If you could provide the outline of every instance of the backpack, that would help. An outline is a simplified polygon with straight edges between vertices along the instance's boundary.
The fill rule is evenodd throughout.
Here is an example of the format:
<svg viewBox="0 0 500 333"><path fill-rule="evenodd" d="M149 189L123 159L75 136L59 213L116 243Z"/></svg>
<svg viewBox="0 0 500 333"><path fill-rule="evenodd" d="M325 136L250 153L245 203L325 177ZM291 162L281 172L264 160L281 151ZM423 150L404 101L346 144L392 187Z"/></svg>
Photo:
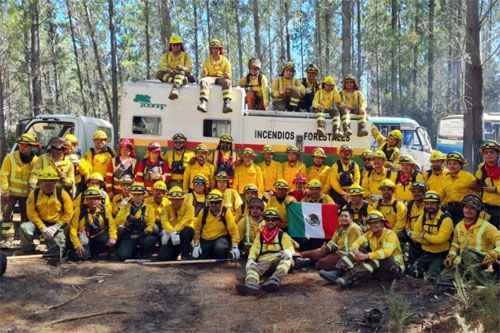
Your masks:
<svg viewBox="0 0 500 333"><path fill-rule="evenodd" d="M284 232L281 230L279 230L278 235L278 242L282 250L283 250L282 240ZM260 247L259 254L263 254L262 253L264 242L262 232L260 234ZM278 253L282 251L273 250L275 251L269 251L265 253ZM257 260L258 262L258 259Z"/></svg>
<svg viewBox="0 0 500 333"><path fill-rule="evenodd" d="M361 207L357 213L358 214L358 218L357 219L353 219L353 221L360 225L364 225L363 221L363 217L367 216L368 214L368 202L364 201ZM352 207L352 202L346 202L348 203L341 208L343 209L345 208L350 211L353 217L354 217L355 213L354 209Z"/></svg>
<svg viewBox="0 0 500 333"><path fill-rule="evenodd" d="M62 198L62 194L63 188L61 187L56 187L56 197L59 203L64 207L64 203ZM35 207L37 202L40 190L40 188L36 188L34 191L34 199Z"/></svg>
<svg viewBox="0 0 500 333"><path fill-rule="evenodd" d="M84 216L85 218L85 230L89 232L90 236L95 236L99 234L101 232L99 224L94 224L95 220L91 222L88 215L88 209L87 205L81 205L80 213L79 218L79 222ZM105 207L104 203L99 205L100 210L101 211L93 216L98 215L102 216L105 226L105 230L107 230L109 225L108 220L106 217Z"/></svg>
<svg viewBox="0 0 500 333"><path fill-rule="evenodd" d="M92 162L95 155L96 154L95 149L94 147L93 147L89 149L91 153L91 162ZM111 156L114 157L114 153L112 149L108 146L106 146L106 152L110 153Z"/></svg>
<svg viewBox="0 0 500 333"><path fill-rule="evenodd" d="M390 206L392 206L393 211L397 214L397 204L399 203L399 199L398 201L397 199L393 201L393 202ZM376 210L380 210L380 207L383 206L388 206L390 205L383 205L381 204L382 200L383 199L379 199L377 202L376 206Z"/></svg>
<svg viewBox="0 0 500 333"><path fill-rule="evenodd" d="M438 233L440 228L440 227L444 219L448 217L451 218L451 216L448 212L444 212L438 220L437 223L437 225L426 223L426 217L427 217L425 212L424 210L424 215L422 221L422 230L424 230L424 226L426 226L426 225L432 228L437 227ZM453 238L453 231L450 235L449 243Z"/></svg>
<svg viewBox="0 0 500 333"><path fill-rule="evenodd" d="M353 183L353 178L355 167L355 165L353 161L350 162L348 171L344 171L342 163L340 159L336 162L338 168L339 176L339 183L342 187L351 186Z"/></svg>
<svg viewBox="0 0 500 333"><path fill-rule="evenodd" d="M144 158L142 161L144 167L143 172L143 177L144 181L151 182L153 181L150 177L149 171L154 168L159 168L160 170L160 174L163 174L163 169L164 161L161 159L159 159L158 164L154 166L148 166L147 162L147 158Z"/></svg>
<svg viewBox="0 0 500 333"><path fill-rule="evenodd" d="M146 206L142 205L140 209L141 210L141 214L140 218L135 218L132 214L132 210L133 206L131 204L130 207L130 211L128 216L127 219L129 223L129 230L133 233L135 234L143 232L143 231L146 227L145 219L144 216L146 208Z"/></svg>

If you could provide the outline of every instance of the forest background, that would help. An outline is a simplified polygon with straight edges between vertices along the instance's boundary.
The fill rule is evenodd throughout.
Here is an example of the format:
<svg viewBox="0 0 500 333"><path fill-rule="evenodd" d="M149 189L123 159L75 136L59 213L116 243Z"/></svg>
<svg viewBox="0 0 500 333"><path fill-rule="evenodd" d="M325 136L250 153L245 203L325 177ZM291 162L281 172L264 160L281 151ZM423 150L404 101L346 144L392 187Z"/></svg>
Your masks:
<svg viewBox="0 0 500 333"><path fill-rule="evenodd" d="M500 112L498 93L500 86L500 59L498 51L500 44L498 0L197 0L148 0L124 1L102 0L0 0L0 144L2 155L15 138L15 126L20 119L43 113L69 113L105 118L117 125L120 87L124 81L153 79L171 34L180 35L192 60L194 75L199 78L201 65L208 54L208 41L214 37L223 41L226 55L233 65L233 85L247 72L247 60L257 55L263 62L262 72L272 79L279 75L283 61L290 59L296 63L296 77L302 77L306 66L311 63L319 65L321 77L333 75L339 87L344 76L350 72L357 77L369 104L369 114L411 117L426 127L434 141L439 119L448 114L466 114L466 121L479 112Z"/></svg>

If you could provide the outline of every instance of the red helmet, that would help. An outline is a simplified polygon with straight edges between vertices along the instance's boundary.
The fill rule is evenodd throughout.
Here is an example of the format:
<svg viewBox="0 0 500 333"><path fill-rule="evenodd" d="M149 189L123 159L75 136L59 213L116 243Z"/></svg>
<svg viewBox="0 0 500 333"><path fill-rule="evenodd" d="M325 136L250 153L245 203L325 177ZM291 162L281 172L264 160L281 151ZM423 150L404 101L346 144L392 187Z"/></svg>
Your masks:
<svg viewBox="0 0 500 333"><path fill-rule="evenodd" d="M135 156L134 145L132 140L124 138L121 138L119 144L119 148L127 147L129 148L131 152L130 157L134 158Z"/></svg>
<svg viewBox="0 0 500 333"><path fill-rule="evenodd" d="M296 175L293 181L293 183L299 183L306 184L307 182L305 176L302 174L300 173Z"/></svg>

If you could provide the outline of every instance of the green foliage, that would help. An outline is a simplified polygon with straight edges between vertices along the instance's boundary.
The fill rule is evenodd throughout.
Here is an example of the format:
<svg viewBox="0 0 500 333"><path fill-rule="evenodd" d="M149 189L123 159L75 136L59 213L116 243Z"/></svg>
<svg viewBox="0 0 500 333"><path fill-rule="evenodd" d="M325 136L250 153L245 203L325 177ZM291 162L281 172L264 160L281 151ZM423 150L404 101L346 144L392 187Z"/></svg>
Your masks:
<svg viewBox="0 0 500 333"><path fill-rule="evenodd" d="M405 331L406 322L409 317L411 307L404 297L395 291L396 281L394 281L391 286L388 290L384 289L385 296L386 300L389 310L392 321L390 326L392 331L400 333Z"/></svg>

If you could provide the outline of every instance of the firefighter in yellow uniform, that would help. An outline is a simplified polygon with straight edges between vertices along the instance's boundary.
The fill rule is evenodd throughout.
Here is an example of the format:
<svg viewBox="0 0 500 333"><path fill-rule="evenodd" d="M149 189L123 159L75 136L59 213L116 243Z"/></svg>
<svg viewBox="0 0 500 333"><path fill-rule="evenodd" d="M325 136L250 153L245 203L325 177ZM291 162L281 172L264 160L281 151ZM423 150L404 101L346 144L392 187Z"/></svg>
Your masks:
<svg viewBox="0 0 500 333"><path fill-rule="evenodd" d="M287 159L288 160L282 163L283 177L288 184L293 184L293 180L294 180L297 174L306 174L307 170L306 166L303 162L299 160L300 156L300 151L295 145L291 145L286 148ZM291 191L295 191L295 185L292 185Z"/></svg>
<svg viewBox="0 0 500 333"><path fill-rule="evenodd" d="M243 215L237 223L238 230L240 237L240 241L241 247L245 253L248 253L258 232L262 230L263 224L263 219L264 203L262 199L255 197L251 198L248 204L248 214Z"/></svg>
<svg viewBox="0 0 500 333"><path fill-rule="evenodd" d="M316 203L322 203L326 204L327 203L329 204L334 203L333 199L327 194L321 193L321 191L323 187L322 182L317 179L311 179L307 185L308 193L301 201L303 202Z"/></svg>
<svg viewBox="0 0 500 333"><path fill-rule="evenodd" d="M375 139L377 143L377 149L383 151L386 156L386 167L393 170L397 170L397 162L400 156L400 150L402 143L403 137L401 131L397 129L392 130L387 137L387 138L383 136L374 124L371 128L372 135Z"/></svg>
<svg viewBox="0 0 500 333"><path fill-rule="evenodd" d="M120 184L122 192L114 196L112 202L112 210L113 216L116 216L121 208L131 201L132 196L130 192L131 185L133 184L134 180L131 175L125 174L120 179Z"/></svg>
<svg viewBox="0 0 500 333"><path fill-rule="evenodd" d="M289 204L297 201L293 196L288 194L290 188L287 181L284 179L278 179L274 186L275 188L274 195L268 200L266 208L275 208L280 213L282 230L283 229L286 231L288 227L287 212L287 208Z"/></svg>
<svg viewBox="0 0 500 333"><path fill-rule="evenodd" d="M232 211L233 215L236 216L236 214L243 202L241 197L239 193L234 189L228 187L229 179L228 175L225 171L221 171L215 176L216 188L222 193L223 197L223 206Z"/></svg>
<svg viewBox="0 0 500 333"><path fill-rule="evenodd" d="M145 199L144 204L150 206L154 209L155 215L155 220L154 233L159 234L162 229L161 217L165 208L171 203L167 197L167 187L164 181L158 180L153 185L152 195L151 195Z"/></svg>
<svg viewBox="0 0 500 333"><path fill-rule="evenodd" d="M456 275L457 270L462 273L466 272L468 279L473 272L477 275L484 274L483 268L491 264L498 275L498 265L500 254L500 231L490 223L480 218L479 215L483 208L480 198L477 195L471 194L465 196L462 200L463 212L464 218L455 226L452 243L444 264L446 268L442 271L439 277L438 283L453 286L453 281Z"/></svg>
<svg viewBox="0 0 500 333"><path fill-rule="evenodd" d="M245 101L249 110L265 110L269 103L269 98L268 83L267 79L265 75L261 73L261 63L260 59L256 58L251 58L248 63L249 73L244 77L240 79L239 83L240 87L244 88L246 92Z"/></svg>
<svg viewBox="0 0 500 333"><path fill-rule="evenodd" d="M367 103L365 98L361 91L360 91L355 78L353 75L350 74L345 77L343 84L343 89L340 93L342 107L341 112L344 136L349 136L351 132L349 128L350 122L350 113L356 114L358 117L357 121L358 123L358 136L363 137L369 135L366 129L367 109Z"/></svg>
<svg viewBox="0 0 500 333"><path fill-rule="evenodd" d="M307 169L306 179L318 179L323 185L321 192L328 195L330 188L329 179L329 175L331 171L331 168L325 164L327 156L322 148L318 147L313 150L311 154L312 160L312 166Z"/></svg>
<svg viewBox="0 0 500 333"><path fill-rule="evenodd" d="M105 131L101 130L96 130L93 135L94 147L90 148L85 154L85 158L90 165L92 172L98 172L104 177L106 177L108 163L111 161L114 156L114 152L112 150L107 144L108 137Z"/></svg>
<svg viewBox="0 0 500 333"><path fill-rule="evenodd" d="M178 98L180 88L188 83L188 78L192 72L190 56L185 51L181 37L172 34L169 41L169 52L164 54L163 54L159 70L156 76L157 79L163 82L173 83L172 89L169 95L169 99L174 100Z"/></svg>
<svg viewBox="0 0 500 333"><path fill-rule="evenodd" d="M102 203L102 190L97 187L90 187L83 193L84 201L81 206L75 207L73 217L70 223L69 234L72 247L70 251L70 257L74 260L87 260L93 257L97 257L100 253L107 252L116 244L117 238L117 228L114 222L112 214Z"/></svg>
<svg viewBox="0 0 500 333"><path fill-rule="evenodd" d="M380 185L379 189L380 189L383 197L371 205L369 211L374 210L382 212L390 224L393 230L396 234L404 230L405 230L406 222L407 209L404 203L398 200L394 196L395 188L395 184L389 179L385 179Z"/></svg>
<svg viewBox="0 0 500 333"><path fill-rule="evenodd" d="M272 274L263 284L262 288L266 291L271 292L275 292L279 289L281 282L293 265L293 258L294 248L291 237L284 231L280 227L281 217L279 211L273 208L269 208L264 211L265 225L261 231L257 233L249 254L246 266L246 274L245 283L236 285L236 290L243 295L258 295L261 291L259 285L261 276L268 274Z"/></svg>
<svg viewBox="0 0 500 333"><path fill-rule="evenodd" d="M200 82L200 103L197 108L200 111L205 113L208 112L209 88L213 84L222 86L223 105L222 112L225 113L229 113L233 111L230 104L232 98L231 91L231 65L228 59L223 55L224 51L222 42L217 39L212 39L209 46L210 54L208 58L203 64L202 70L201 74L202 78Z"/></svg>
<svg viewBox="0 0 500 333"><path fill-rule="evenodd" d="M194 177L198 174L202 174L208 181L207 185L209 189L214 187L215 183L214 180L214 176L215 170L213 165L207 160L208 152L207 146L200 144L195 148L195 156L196 158L194 162L189 164L186 169L183 176L183 191L188 192L189 190L193 190L193 181Z"/></svg>
<svg viewBox="0 0 500 333"><path fill-rule="evenodd" d="M87 160L81 157L81 152L77 148L79 144L78 137L70 133L64 136L64 141L67 143L66 156L74 165L74 177L76 190L75 193L75 197L79 194L84 190L86 178L91 174L91 167Z"/></svg>
<svg viewBox="0 0 500 333"><path fill-rule="evenodd" d="M366 192L366 196L370 204L377 202L382 196L380 189L381 182L390 177L390 171L384 166L387 160L386 156L382 150L376 150L373 154L373 168L367 175L363 180L362 186Z"/></svg>
<svg viewBox="0 0 500 333"><path fill-rule="evenodd" d="M319 68L314 64L310 64L305 68L306 76L301 79L301 82L305 89L305 94L302 96L297 108L302 112L310 112L311 108L316 92L320 90L321 86L320 80L318 80L319 72Z"/></svg>
<svg viewBox="0 0 500 333"><path fill-rule="evenodd" d="M39 182L39 188L30 192L27 201L27 213L29 221L21 224L20 230L21 250L24 252L31 252L35 250L35 246L33 240L43 234L48 250L46 254L50 257L55 257L60 258L64 253L66 246L66 237L64 231L65 226L69 223L73 215L73 203L70 195L62 188L55 186L61 177L53 167L49 166L42 170L38 178Z"/></svg>
<svg viewBox="0 0 500 333"><path fill-rule="evenodd" d="M499 229L500 225L500 168L499 164L500 144L493 140L488 140L481 145L480 152L483 158L483 162L479 164L476 173L477 182L478 182L482 189L482 197L481 197L485 211L490 215L489 222Z"/></svg>
<svg viewBox="0 0 500 333"><path fill-rule="evenodd" d="M272 91L273 106L274 110L283 111L296 111L301 97L306 93L306 88L304 87L299 79L294 78L295 70L295 66L293 62L285 62L282 68L282 71L278 79L274 80L271 87Z"/></svg>
<svg viewBox="0 0 500 333"><path fill-rule="evenodd" d="M18 203L21 216L21 222L28 221L26 210L26 203L29 191L28 183L31 171L37 161L38 157L34 154L33 149L39 147L36 136L29 133L25 133L18 138L17 142L19 149L12 153L6 155L2 163L1 172L0 170L2 208L3 218L0 222L0 242L9 233L13 232L15 238L19 238L19 229L20 223L14 223L12 220L12 212L16 203Z"/></svg>
<svg viewBox="0 0 500 333"><path fill-rule="evenodd" d="M405 202L409 202L412 198L412 193L411 191L413 182L422 182L424 181L423 177L421 173L415 170L415 167L418 166L414 160L410 155L402 155L399 159L400 170L395 172L391 172L391 180L396 184L395 193L395 197L399 200Z"/></svg>
<svg viewBox="0 0 500 333"><path fill-rule="evenodd" d="M349 187L354 184L360 184L360 170L358 165L352 159L353 150L349 145L345 144L340 147L340 158L332 165L329 180L331 188L330 195L341 208L346 202Z"/></svg>
<svg viewBox="0 0 500 333"><path fill-rule="evenodd" d="M263 160L262 162L258 164L262 171L264 188L265 195L269 196L273 189L275 183L278 179L283 178L283 171L281 163L277 161L273 160L274 154L274 150L271 145L265 145L262 150Z"/></svg>
<svg viewBox="0 0 500 333"><path fill-rule="evenodd" d="M174 148L167 151L163 156L163 160L167 162L168 166L171 171L172 176L170 181L168 185L170 188L174 186L182 186L183 182L183 176L188 164L195 156L194 152L186 148L187 138L184 134L180 133L173 134L172 140Z"/></svg>
<svg viewBox="0 0 500 333"><path fill-rule="evenodd" d="M253 162L256 155L252 149L247 147L243 150L242 155L242 162L240 165L236 166L234 174L233 187L238 193L242 194L245 186L250 183L255 184L259 190L259 196L263 196L264 188L262 172L259 166Z"/></svg>
<svg viewBox="0 0 500 333"><path fill-rule="evenodd" d="M186 202L193 206L195 210L195 216L196 218L206 205L206 199L208 192L208 180L205 176L201 174L197 174L193 179L193 189L191 193L186 193Z"/></svg>
<svg viewBox="0 0 500 333"><path fill-rule="evenodd" d="M368 227L366 224L366 217L368 214L369 205L368 201L364 200L365 193L362 187L354 183L349 189L348 198L347 203L340 209L347 210L351 213L353 221L360 226L363 232L367 231Z"/></svg>
<svg viewBox="0 0 500 333"><path fill-rule="evenodd" d="M112 203L110 198L108 194L104 189L105 182L100 173L94 172L88 176L86 180L86 184L87 188L90 187L96 187L101 189L102 195L102 201L108 211L112 212ZM80 193L73 201L73 206L78 207L84 202L83 197L83 193Z"/></svg>
<svg viewBox="0 0 500 333"><path fill-rule="evenodd" d="M407 210L405 230L399 231L398 236L403 249L407 242L409 246L408 259L408 267L413 264L420 254L421 250L421 244L413 240L415 223L422 214L424 214L424 210L425 206L424 197L426 190L425 184L420 182L412 183L412 191L413 199L407 203Z"/></svg>
<svg viewBox="0 0 500 333"><path fill-rule="evenodd" d="M448 170L445 166L446 155L439 151L436 150L432 152L430 157L431 169L426 171L424 174L424 181L428 190L436 191L441 197L443 190L442 188L444 179L448 173Z"/></svg>
<svg viewBox="0 0 500 333"><path fill-rule="evenodd" d="M313 109L316 114L317 126L317 133L320 138L327 138L325 130L325 114L328 113L332 116L332 131L333 139L337 139L341 137L339 130L340 126L340 116L338 107L341 102L341 97L335 85L334 77L328 76L322 80L322 89L316 92L313 99L312 104Z"/></svg>
<svg viewBox="0 0 500 333"><path fill-rule="evenodd" d="M365 149L361 154L360 156L362 160L363 164L363 165L360 169L360 185L363 184L365 178L367 178L369 173L373 170L373 151L370 149Z"/></svg>
<svg viewBox="0 0 500 333"><path fill-rule="evenodd" d="M251 199L254 198L258 198L258 189L256 185L251 183L246 186L245 186L243 194L243 201L242 205L240 205L236 212L234 216L236 222L240 220L245 216L249 214L249 204Z"/></svg>

